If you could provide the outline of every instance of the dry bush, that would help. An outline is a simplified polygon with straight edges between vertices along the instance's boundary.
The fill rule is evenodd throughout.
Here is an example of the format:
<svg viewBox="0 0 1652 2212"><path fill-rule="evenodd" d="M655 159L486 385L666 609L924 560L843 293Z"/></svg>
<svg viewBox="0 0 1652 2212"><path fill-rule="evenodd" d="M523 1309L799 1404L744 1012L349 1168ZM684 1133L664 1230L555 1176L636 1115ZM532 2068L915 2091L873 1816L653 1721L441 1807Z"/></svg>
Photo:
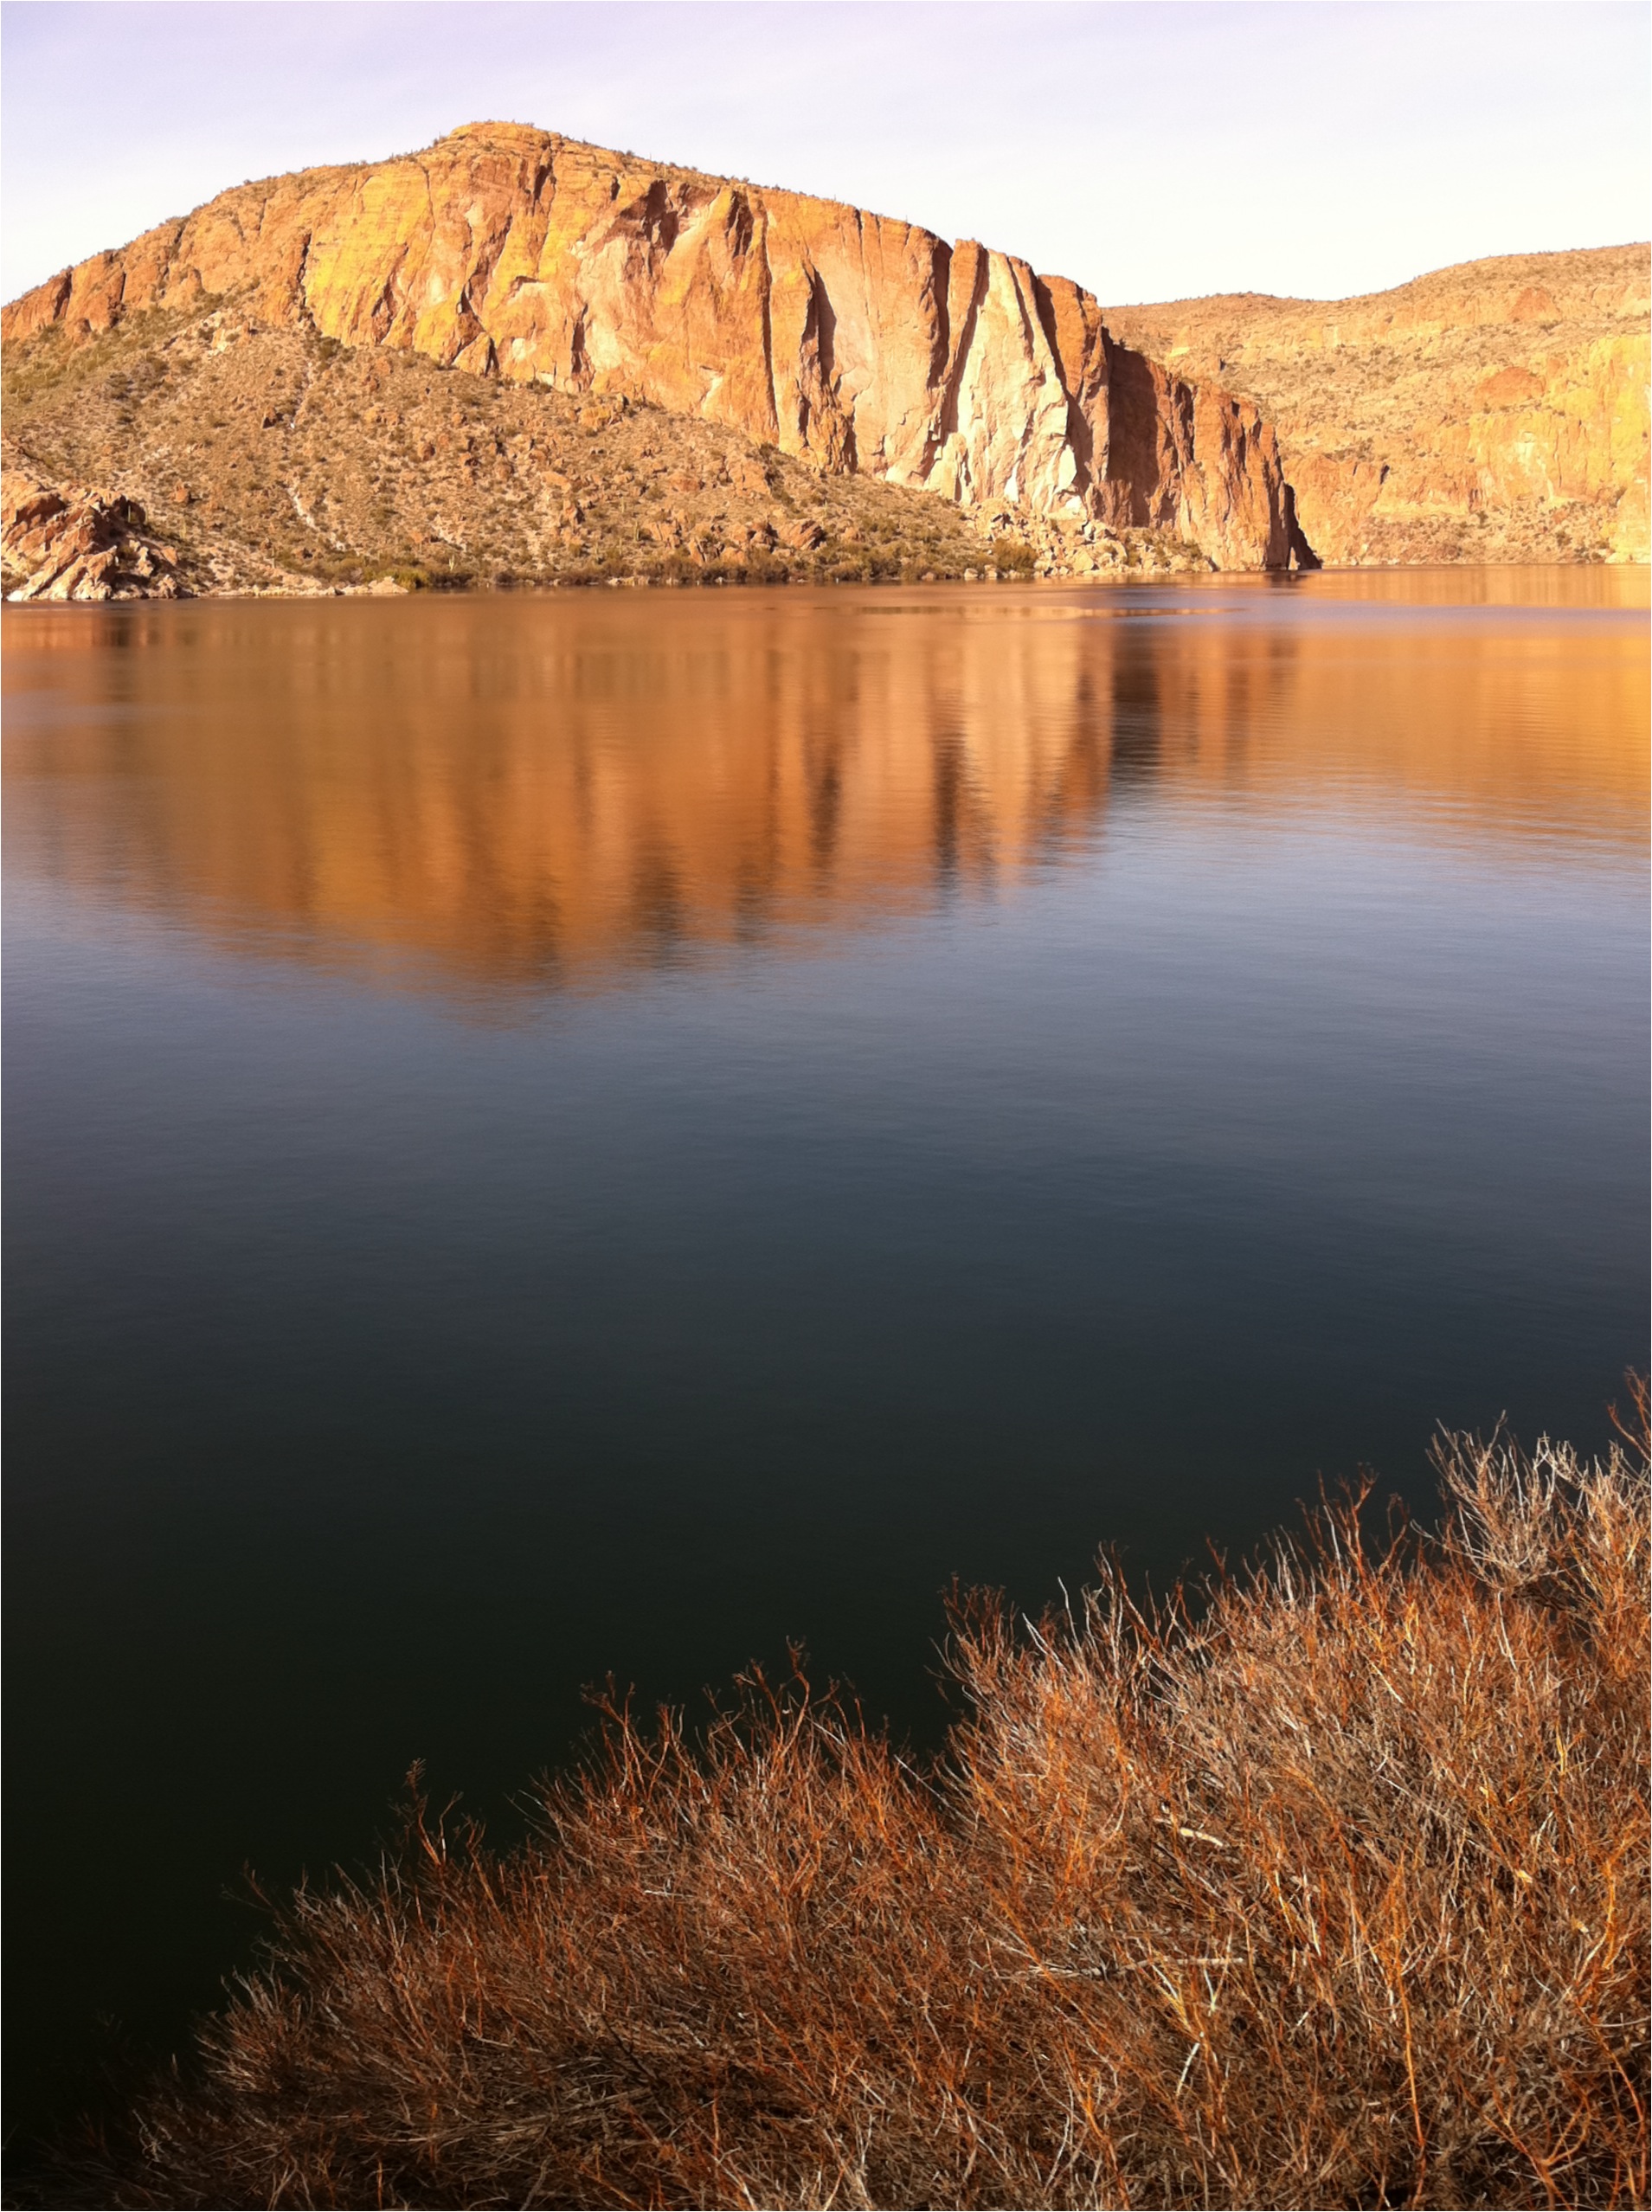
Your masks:
<svg viewBox="0 0 1652 2212"><path fill-rule="evenodd" d="M1643 1440L1589 1466L1564 1447L1448 1440L1438 1454L1450 1510L1440 1536L1368 1542L1356 1499L1199 1601L1143 1608L1111 1572L1078 1608L1026 1630L979 1599L955 1609L953 1662L967 1704L942 1762L920 1773L833 1699L754 1677L698 1745L668 1718L647 1732L614 1708L601 1770L547 1789L538 1841L500 1856L413 1811L408 1851L372 1884L301 1895L283 1919L273 1963L207 2032L194 2075L153 2098L86 2200L135 2205L1301 2206L1643 2205L1647 2191L1647 1468Z"/></svg>

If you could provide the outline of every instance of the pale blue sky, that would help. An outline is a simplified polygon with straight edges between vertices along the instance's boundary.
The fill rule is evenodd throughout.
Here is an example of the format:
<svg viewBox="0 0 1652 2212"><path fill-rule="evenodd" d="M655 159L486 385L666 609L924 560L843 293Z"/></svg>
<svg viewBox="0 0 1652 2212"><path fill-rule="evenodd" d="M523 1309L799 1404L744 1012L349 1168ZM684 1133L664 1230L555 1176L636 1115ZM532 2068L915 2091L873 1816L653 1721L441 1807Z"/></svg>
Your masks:
<svg viewBox="0 0 1652 2212"><path fill-rule="evenodd" d="M70 261L191 208L229 183L311 164L382 157L483 117L521 120L666 159L836 196L1017 252L1115 302L1240 288L1333 296L1384 286L1449 262L1497 253L1616 242L1649 235L1649 13L1641 0L1503 0L1462 6L1442 0L1150 0L1097 4L793 3L558 4L494 0L5 0L0 288L8 298Z"/></svg>

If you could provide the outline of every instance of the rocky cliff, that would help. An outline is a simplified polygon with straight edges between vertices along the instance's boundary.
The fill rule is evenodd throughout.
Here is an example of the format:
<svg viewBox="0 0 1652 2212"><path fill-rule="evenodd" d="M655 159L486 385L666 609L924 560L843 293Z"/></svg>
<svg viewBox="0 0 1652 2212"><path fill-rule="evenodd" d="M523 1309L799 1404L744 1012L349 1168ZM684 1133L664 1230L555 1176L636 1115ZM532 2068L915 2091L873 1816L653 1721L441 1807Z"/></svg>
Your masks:
<svg viewBox="0 0 1652 2212"><path fill-rule="evenodd" d="M10 348L51 327L92 338L134 314L231 294L260 325L304 327L351 347L408 350L491 379L593 397L623 397L728 427L834 474L865 473L974 505L1000 502L1037 517L1165 532L1192 541L1218 567L1280 568L1312 556L1299 533L1273 433L1255 403L1163 368L1110 334L1091 295L1011 256L844 205L640 160L523 126L487 123L459 129L424 152L367 166L314 170L244 186L52 280L5 309L0 332Z"/></svg>
<svg viewBox="0 0 1652 2212"><path fill-rule="evenodd" d="M1275 428L1305 533L1321 557L1334 563L1648 559L1649 376L1649 248L1636 246L1495 259L1447 268L1385 293L1330 302L1235 295L1104 311L1109 328L1192 377L1217 376L1253 398Z"/></svg>
<svg viewBox="0 0 1652 2212"><path fill-rule="evenodd" d="M145 508L126 496L84 486L48 485L12 450L6 449L0 467L0 569L8 598L53 600L179 597L187 595L176 550L149 531Z"/></svg>
<svg viewBox="0 0 1652 2212"><path fill-rule="evenodd" d="M266 325L237 304L196 301L188 309L138 309L100 336L74 343L54 324L4 352L0 556L7 598L106 598L588 584L924 582L1007 577L1130 576L1209 567L1199 551L1176 537L994 505L965 506L871 475L829 473L700 416L449 371L413 350L344 346L304 325ZM168 560L126 543L136 534L164 542Z"/></svg>

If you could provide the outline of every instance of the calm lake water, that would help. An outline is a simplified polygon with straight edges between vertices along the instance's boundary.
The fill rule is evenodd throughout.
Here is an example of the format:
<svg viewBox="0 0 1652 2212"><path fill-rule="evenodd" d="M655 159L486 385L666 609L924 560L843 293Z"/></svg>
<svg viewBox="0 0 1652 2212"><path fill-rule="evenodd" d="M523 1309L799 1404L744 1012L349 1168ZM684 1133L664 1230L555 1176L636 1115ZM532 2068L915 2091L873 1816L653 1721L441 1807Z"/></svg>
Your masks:
<svg viewBox="0 0 1652 2212"><path fill-rule="evenodd" d="M920 1743L936 1739L940 1591L955 1572L1041 1605L1107 1541L1159 1576L1216 1542L1241 1549L1362 1462L1419 1503L1436 1424L1548 1428L1592 1446L1648 1333L1648 643L1645 570L1230 579L1160 589L721 593L13 611L4 620L9 2054L14 2125L62 2107L105 2056L164 2048L253 1947L242 1868L279 1885L370 1853L409 1762L508 1829L511 1795L585 1726L580 1685L608 1675L681 1701L796 1637Z"/></svg>

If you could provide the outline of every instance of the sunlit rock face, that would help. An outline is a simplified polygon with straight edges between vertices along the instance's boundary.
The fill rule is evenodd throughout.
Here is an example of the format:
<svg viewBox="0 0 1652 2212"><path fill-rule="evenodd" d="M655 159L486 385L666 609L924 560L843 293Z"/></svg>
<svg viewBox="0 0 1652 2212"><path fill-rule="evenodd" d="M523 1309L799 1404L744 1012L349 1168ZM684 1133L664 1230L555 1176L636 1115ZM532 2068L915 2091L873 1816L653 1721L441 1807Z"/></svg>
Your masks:
<svg viewBox="0 0 1652 2212"><path fill-rule="evenodd" d="M1273 435L1254 403L1172 375L1110 338L1091 295L1008 255L838 203L639 160L523 126L486 124L462 127L424 152L370 166L313 170L241 187L118 250L93 256L6 308L3 335L10 344L55 322L93 335L129 313L228 292L251 293L253 312L277 323L305 319L345 344L412 348L460 370L633 398L728 424L830 471L871 473L964 501L1011 500L1034 511L1178 530L1221 567L1282 568L1307 558Z"/></svg>
<svg viewBox="0 0 1652 2212"><path fill-rule="evenodd" d="M103 489L49 486L6 449L0 470L0 569L9 598L53 601L104 601L124 598L176 598L181 595L177 552L150 532L145 511L136 502Z"/></svg>
<svg viewBox="0 0 1652 2212"><path fill-rule="evenodd" d="M1110 324L1135 345L1196 378L1217 377L1251 396L1277 434L1303 528L1319 556L1331 563L1645 562L1648 558L1649 321L1649 249L1642 244L1488 259L1438 271L1385 293L1327 302L1240 294L1107 310Z"/></svg>

